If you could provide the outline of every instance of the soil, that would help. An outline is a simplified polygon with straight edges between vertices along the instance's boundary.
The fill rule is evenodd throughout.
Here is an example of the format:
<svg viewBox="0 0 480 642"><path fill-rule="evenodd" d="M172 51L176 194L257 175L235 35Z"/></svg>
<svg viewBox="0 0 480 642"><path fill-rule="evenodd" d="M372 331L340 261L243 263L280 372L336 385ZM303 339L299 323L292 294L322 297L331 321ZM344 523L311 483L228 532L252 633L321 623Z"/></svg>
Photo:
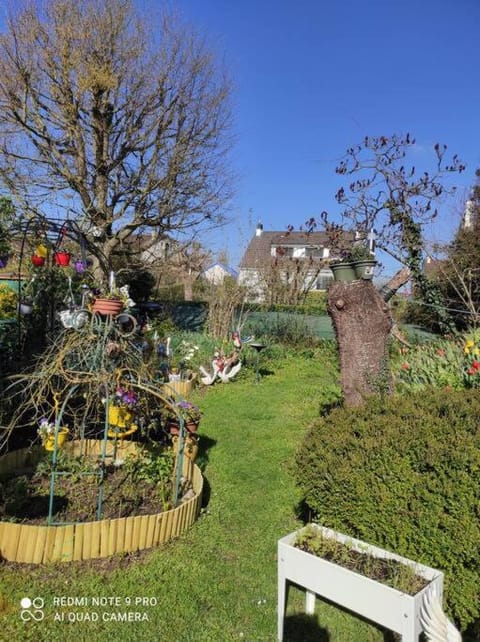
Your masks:
<svg viewBox="0 0 480 642"><path fill-rule="evenodd" d="M135 481L130 472L120 467L106 466L102 485L99 468L56 476L54 488L53 515L53 522L85 522L98 520L98 510L99 490L103 491L102 512L101 519L109 519L159 513L172 508L171 496L172 492L171 484L164 485L143 481ZM51 478L47 473L29 475L22 475L9 480L0 487L0 519L22 523L44 525L48 516ZM181 496L190 490L186 482L181 489Z"/></svg>

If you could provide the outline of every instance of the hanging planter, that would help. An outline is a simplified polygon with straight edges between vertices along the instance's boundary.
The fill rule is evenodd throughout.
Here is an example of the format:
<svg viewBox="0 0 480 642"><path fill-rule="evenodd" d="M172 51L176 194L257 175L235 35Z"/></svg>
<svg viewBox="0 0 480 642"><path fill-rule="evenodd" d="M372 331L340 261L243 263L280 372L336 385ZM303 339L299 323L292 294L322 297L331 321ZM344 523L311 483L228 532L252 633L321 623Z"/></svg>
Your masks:
<svg viewBox="0 0 480 642"><path fill-rule="evenodd" d="M104 298L100 297L96 298L92 306L92 311L108 316L113 316L119 314L123 309L123 301L119 299Z"/></svg>
<svg viewBox="0 0 480 642"><path fill-rule="evenodd" d="M32 303L28 301L24 301L19 303L19 311L21 315L27 316L31 314L32 314L33 310L33 303Z"/></svg>
<svg viewBox="0 0 480 642"><path fill-rule="evenodd" d="M62 427L58 429L57 440L57 447L59 448L63 447L67 439L69 431L68 427ZM43 439L42 443L45 449L50 452L53 452L55 448L55 434L53 433L48 435Z"/></svg>
<svg viewBox="0 0 480 642"><path fill-rule="evenodd" d="M118 406L110 405L108 411L108 421L110 425L115 427L124 429L131 424L133 418L132 414L127 407L122 405Z"/></svg>
<svg viewBox="0 0 480 642"><path fill-rule="evenodd" d="M46 260L45 257L34 254L34 255L31 256L31 261L34 267L40 267L44 265Z"/></svg>
<svg viewBox="0 0 480 642"><path fill-rule="evenodd" d="M55 264L62 267L66 267L69 265L71 257L70 253L65 251L58 251L54 253L54 258Z"/></svg>

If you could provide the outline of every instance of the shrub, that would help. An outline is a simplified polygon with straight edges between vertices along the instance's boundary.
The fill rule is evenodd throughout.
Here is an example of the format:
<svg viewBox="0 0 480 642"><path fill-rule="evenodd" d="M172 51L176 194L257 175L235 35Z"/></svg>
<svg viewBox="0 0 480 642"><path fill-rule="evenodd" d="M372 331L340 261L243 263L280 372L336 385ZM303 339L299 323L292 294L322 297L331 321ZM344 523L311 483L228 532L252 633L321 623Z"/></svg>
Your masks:
<svg viewBox="0 0 480 642"><path fill-rule="evenodd" d="M464 627L480 615L480 606L477 593L480 580L480 560L478 554L480 543L480 489L478 483L480 468L480 430L478 422L480 399L477 390L451 391L429 389L406 397L395 396L385 401L374 397L361 408L333 410L329 415L318 420L308 433L296 457L297 480L303 492L306 503L320 523L444 571L446 575L446 603L451 616Z"/></svg>
<svg viewBox="0 0 480 642"><path fill-rule="evenodd" d="M16 318L18 297L16 292L11 288L4 284L0 284L0 319L9 319Z"/></svg>

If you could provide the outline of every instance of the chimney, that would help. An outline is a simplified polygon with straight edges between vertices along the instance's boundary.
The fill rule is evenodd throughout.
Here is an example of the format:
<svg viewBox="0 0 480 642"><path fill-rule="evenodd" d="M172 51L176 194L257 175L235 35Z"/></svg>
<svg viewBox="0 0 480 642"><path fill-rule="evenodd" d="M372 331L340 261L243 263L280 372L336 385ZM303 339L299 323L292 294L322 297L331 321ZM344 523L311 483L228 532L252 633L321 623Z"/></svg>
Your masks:
<svg viewBox="0 0 480 642"><path fill-rule="evenodd" d="M263 226L261 222L259 221L256 228L256 236L259 237L262 235L263 231Z"/></svg>

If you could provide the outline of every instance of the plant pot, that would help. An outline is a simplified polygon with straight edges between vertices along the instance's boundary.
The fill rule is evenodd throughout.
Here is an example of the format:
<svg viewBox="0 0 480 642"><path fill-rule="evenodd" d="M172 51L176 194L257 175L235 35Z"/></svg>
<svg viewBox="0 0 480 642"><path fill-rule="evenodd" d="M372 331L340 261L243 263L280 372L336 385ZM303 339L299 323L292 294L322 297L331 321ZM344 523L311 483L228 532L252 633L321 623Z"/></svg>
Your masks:
<svg viewBox="0 0 480 642"><path fill-rule="evenodd" d="M138 430L138 426L135 424L131 424L129 428L121 429L123 428L113 427L109 428L107 432L108 437L112 439L118 439L122 440L129 436L133 434Z"/></svg>
<svg viewBox="0 0 480 642"><path fill-rule="evenodd" d="M57 447L60 448L65 444L69 431L68 427L62 427L58 429L57 438ZM53 452L55 448L55 434L51 434L46 437L42 442L44 447L47 451Z"/></svg>
<svg viewBox="0 0 480 642"><path fill-rule="evenodd" d="M174 420L168 419L166 422L166 427L168 430L170 435L174 436L178 436L180 433L180 424L179 422Z"/></svg>
<svg viewBox="0 0 480 642"><path fill-rule="evenodd" d="M110 425L115 427L124 429L132 423L133 416L129 409L124 406L115 406L111 405L113 406L109 406L108 413L108 421Z"/></svg>
<svg viewBox="0 0 480 642"><path fill-rule="evenodd" d="M63 267L65 267L69 265L71 256L70 253L63 251L59 251L54 253L54 260L56 265Z"/></svg>
<svg viewBox="0 0 480 642"><path fill-rule="evenodd" d="M27 316L33 313L33 304L26 302L20 302L19 305L19 311L21 315Z"/></svg>
<svg viewBox="0 0 480 642"><path fill-rule="evenodd" d="M196 460L198 453L199 446L198 444L199 440L198 436L194 435L187 435L184 442L184 455L189 458L192 462ZM178 436L174 436L172 440L173 444L173 448L176 456L178 456L179 443Z"/></svg>
<svg viewBox="0 0 480 642"><path fill-rule="evenodd" d="M114 316L120 313L123 309L123 302L119 299L111 299L105 298L99 297L101 298L96 298L92 306L92 310L94 313L96 312L106 316Z"/></svg>
<svg viewBox="0 0 480 642"><path fill-rule="evenodd" d="M404 642L417 642L423 626L420 620L420 612L424 597L432 584L441 603L443 590L443 573L435 569L422 565L390 552L347 536L327 528L315 525L324 537L343 543L353 549L377 558L392 560L413 568L416 574L429 583L415 595L409 595L358 573L299 549L294 546L297 537L304 529L293 532L278 541L278 641L283 640L283 625L287 594L286 590L288 583L294 583L306 589L306 612L313 615L316 595L400 634Z"/></svg>
<svg viewBox="0 0 480 642"><path fill-rule="evenodd" d="M8 263L9 257L8 255L1 255L0 258L0 269L4 268L6 267Z"/></svg>
<svg viewBox="0 0 480 642"><path fill-rule="evenodd" d="M339 263L333 263L329 266L333 274L335 281L347 282L351 282L357 279L356 274L353 262L343 262Z"/></svg>
<svg viewBox="0 0 480 642"><path fill-rule="evenodd" d="M374 273L375 266L377 265L377 261L373 260L363 260L354 262L354 267L357 280L358 279L368 280L372 280Z"/></svg>
<svg viewBox="0 0 480 642"><path fill-rule="evenodd" d="M34 267L40 267L44 265L45 263L45 257L39 256L35 254L31 256L31 261Z"/></svg>
<svg viewBox="0 0 480 642"><path fill-rule="evenodd" d="M186 430L190 433L195 433L198 431L199 423L198 421L186 421L185 424Z"/></svg>

